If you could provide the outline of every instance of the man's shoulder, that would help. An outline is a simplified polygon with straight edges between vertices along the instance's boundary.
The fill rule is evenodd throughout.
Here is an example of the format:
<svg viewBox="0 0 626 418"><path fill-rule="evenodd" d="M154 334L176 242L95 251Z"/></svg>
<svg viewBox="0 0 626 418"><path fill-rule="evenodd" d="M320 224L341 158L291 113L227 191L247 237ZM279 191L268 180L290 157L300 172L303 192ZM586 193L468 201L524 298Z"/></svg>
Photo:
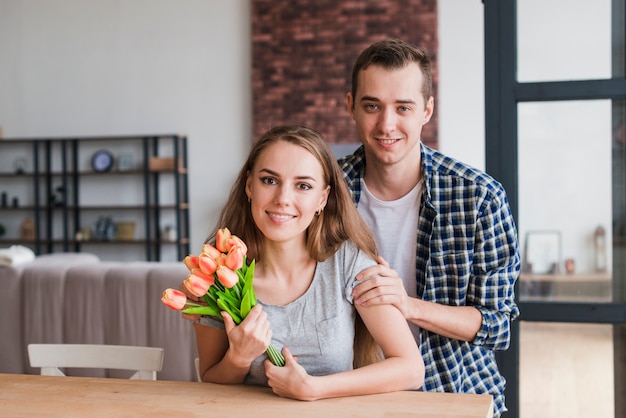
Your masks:
<svg viewBox="0 0 626 418"><path fill-rule="evenodd" d="M485 187L494 191L498 191L502 190L502 186L497 180L487 173L469 164L436 150L423 145L423 154L424 164L428 166L427 170L433 178L439 177L442 178L455 178L472 183L480 187Z"/></svg>
<svg viewBox="0 0 626 418"><path fill-rule="evenodd" d="M365 154L364 150L362 146L361 146L350 154L340 157L337 161L340 167L347 179L353 179L359 176L364 171L365 159Z"/></svg>

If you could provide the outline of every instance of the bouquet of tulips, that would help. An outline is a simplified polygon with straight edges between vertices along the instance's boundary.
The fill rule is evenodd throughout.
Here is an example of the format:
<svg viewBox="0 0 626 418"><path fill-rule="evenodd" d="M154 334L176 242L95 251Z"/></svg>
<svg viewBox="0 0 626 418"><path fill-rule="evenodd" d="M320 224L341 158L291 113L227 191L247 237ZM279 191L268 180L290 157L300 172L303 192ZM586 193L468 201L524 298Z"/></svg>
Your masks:
<svg viewBox="0 0 626 418"><path fill-rule="evenodd" d="M231 234L227 227L217 231L215 246L208 244L204 244L200 255L189 255L184 258L183 262L190 272L184 283L189 293L202 298L206 305L189 301L184 293L179 290L169 288L164 291L161 301L170 308L190 314L207 315L222 321L221 311L226 311L238 325L242 321L257 302L252 283L255 269L255 259L248 266L246 257L247 247L239 237ZM271 344L265 351L274 365L281 366L285 365L285 360L281 353Z"/></svg>

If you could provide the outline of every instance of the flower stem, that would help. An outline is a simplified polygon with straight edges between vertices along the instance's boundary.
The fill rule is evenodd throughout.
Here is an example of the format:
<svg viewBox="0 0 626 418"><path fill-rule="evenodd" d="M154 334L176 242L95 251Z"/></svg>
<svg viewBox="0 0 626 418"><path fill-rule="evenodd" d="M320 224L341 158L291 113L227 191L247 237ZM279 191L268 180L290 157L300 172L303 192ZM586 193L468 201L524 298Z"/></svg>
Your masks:
<svg viewBox="0 0 626 418"><path fill-rule="evenodd" d="M271 344L270 344L266 351L266 353L268 356L271 362L275 365L281 367L285 365L285 359L283 355Z"/></svg>

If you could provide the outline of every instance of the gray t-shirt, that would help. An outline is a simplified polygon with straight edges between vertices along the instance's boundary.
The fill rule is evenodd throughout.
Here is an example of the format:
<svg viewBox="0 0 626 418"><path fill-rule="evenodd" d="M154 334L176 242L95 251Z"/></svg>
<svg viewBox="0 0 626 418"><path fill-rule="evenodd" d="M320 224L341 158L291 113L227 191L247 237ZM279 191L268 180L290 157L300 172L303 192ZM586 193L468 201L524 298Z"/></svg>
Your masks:
<svg viewBox="0 0 626 418"><path fill-rule="evenodd" d="M303 295L285 306L269 305L259 301L267 315L272 331L272 343L279 351L286 345L293 355L298 357L298 363L311 375L327 375L352 369L355 312L351 292L354 286L355 276L365 268L377 264L374 260L359 250L350 242L345 242L334 255L322 262L318 262L311 285ZM250 384L267 385L263 362L268 357L264 354L253 361L245 383ZM201 317L200 324L224 329L223 323L210 317Z"/></svg>

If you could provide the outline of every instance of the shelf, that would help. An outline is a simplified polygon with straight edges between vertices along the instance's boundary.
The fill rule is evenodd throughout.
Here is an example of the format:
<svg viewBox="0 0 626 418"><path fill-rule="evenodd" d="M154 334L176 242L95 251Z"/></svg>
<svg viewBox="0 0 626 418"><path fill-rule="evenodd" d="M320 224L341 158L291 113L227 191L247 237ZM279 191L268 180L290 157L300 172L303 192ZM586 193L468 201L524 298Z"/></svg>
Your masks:
<svg viewBox="0 0 626 418"><path fill-rule="evenodd" d="M40 172L38 173L28 172L17 174L14 172L0 172L0 177L16 177L31 178L38 175L40 177L50 175L48 176L59 177L64 175L71 176L99 176L106 177L104 176L135 175L144 175L144 169L131 169L133 170L100 172L90 171L82 171L78 172L68 171L64 173L59 171L49 172ZM160 170L158 171L148 171L149 174L174 174L175 170ZM187 174L187 168L179 168L179 174Z"/></svg>
<svg viewBox="0 0 626 418"><path fill-rule="evenodd" d="M144 244L148 243L157 244L180 244L178 243L189 244L189 238L182 238L178 240L150 239L152 240L140 239L126 239L104 240L80 240L70 239L66 242L72 245L78 244L93 245L128 244ZM29 240L4 238L0 240L0 244L17 245L33 245L37 242L34 240ZM45 239L41 239L39 243L47 244L49 243L54 245L59 244L64 244L66 241L62 239L58 238L53 240Z"/></svg>
<svg viewBox="0 0 626 418"><path fill-rule="evenodd" d="M28 178L33 177L33 174L22 173L18 174L14 172L0 172L0 177L4 177L19 178L19 177Z"/></svg>
<svg viewBox="0 0 626 418"><path fill-rule="evenodd" d="M22 244L32 247L37 254L59 251L79 251L86 245L88 251L97 251L93 246L114 244L141 245L146 250L137 255L137 260L158 261L164 256L180 259L189 253L189 217L187 163L187 139L185 135L165 134L161 135L139 135L105 137L43 138L4 138L0 143L0 165L4 170L0 172L0 191L6 191L9 198L6 206L0 208L4 225L12 235L18 235L24 216L32 219L39 237L33 240L1 238L0 245ZM139 226L136 236L149 237L128 240L96 241L75 241L76 232L96 226L102 227L99 216L109 217L115 225L120 218ZM114 156L112 168L104 173L92 170L92 159L97 150L108 150ZM164 226L172 226L181 238L174 240L158 239ZM16 173L12 163L18 158L24 160L24 172ZM116 252L125 256L134 249L115 250L115 246L107 251L114 257ZM172 165L155 165L154 161L177 162ZM13 198L19 198L22 206L12 207Z"/></svg>
<svg viewBox="0 0 626 418"><path fill-rule="evenodd" d="M520 281L549 282L570 282L574 283L597 282L607 282L612 280L611 274L607 273L572 274L544 274L540 275L524 273L520 273Z"/></svg>
<svg viewBox="0 0 626 418"><path fill-rule="evenodd" d="M133 210L144 210L146 206L135 205L133 206L111 205L103 206L55 206L51 207L43 206L38 207L40 211L45 211L49 209L56 211L68 210L69 211L81 210L90 211L100 211ZM182 203L177 206L175 205L149 205L148 208L153 209L172 210L176 209L183 210L188 210L189 206L187 203ZM37 208L33 206L20 206L16 207L10 206L5 207L0 207L0 210L25 211L33 211Z"/></svg>
<svg viewBox="0 0 626 418"><path fill-rule="evenodd" d="M106 240L99 241L97 240L85 240L79 241L73 240L67 241L71 244L91 245L92 244L104 245L109 244L143 244L148 243L169 244L188 243L188 238L182 238L179 240L171 240L153 239L149 240L143 239L117 239L108 241ZM58 241L58 243L62 243L64 241Z"/></svg>

